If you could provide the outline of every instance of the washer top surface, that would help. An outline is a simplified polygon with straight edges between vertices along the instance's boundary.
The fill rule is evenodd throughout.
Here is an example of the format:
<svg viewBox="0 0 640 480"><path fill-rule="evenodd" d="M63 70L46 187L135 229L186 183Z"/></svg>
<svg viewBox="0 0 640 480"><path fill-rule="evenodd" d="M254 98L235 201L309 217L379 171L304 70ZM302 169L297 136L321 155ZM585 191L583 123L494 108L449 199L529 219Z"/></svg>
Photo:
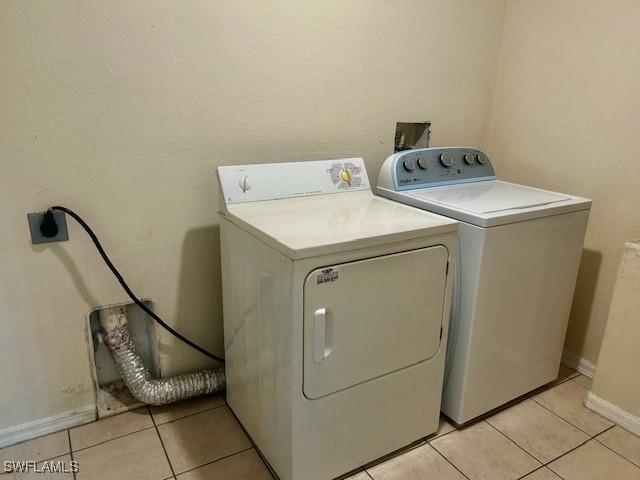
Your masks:
<svg viewBox="0 0 640 480"><path fill-rule="evenodd" d="M218 169L222 198L222 215L290 258L297 259L413 239L457 230L457 221L372 195L362 158L336 160L222 167Z"/></svg>
<svg viewBox="0 0 640 480"><path fill-rule="evenodd" d="M589 199L496 180L495 172L488 156L479 150L467 147L439 147L405 151L389 156L382 166L376 193L400 202L482 227L490 227L570 212L589 209L591 204Z"/></svg>
<svg viewBox="0 0 640 480"><path fill-rule="evenodd" d="M485 214L515 209L522 209L548 205L558 202L570 200L570 196L559 194L521 185L495 180L491 181L483 181L408 191L408 195L431 202L436 202L454 208L477 214Z"/></svg>

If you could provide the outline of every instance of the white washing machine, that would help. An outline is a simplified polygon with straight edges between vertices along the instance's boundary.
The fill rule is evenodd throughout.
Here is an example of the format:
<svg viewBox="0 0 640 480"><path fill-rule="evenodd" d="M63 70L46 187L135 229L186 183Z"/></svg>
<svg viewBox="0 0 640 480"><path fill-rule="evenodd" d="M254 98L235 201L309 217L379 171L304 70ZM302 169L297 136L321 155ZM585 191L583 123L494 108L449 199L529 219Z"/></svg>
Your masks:
<svg viewBox="0 0 640 480"><path fill-rule="evenodd" d="M281 480L326 480L345 473L435 432L438 425L451 294L453 264L457 247L457 222L372 195L362 158L336 160L218 167L221 197L220 215L226 368L228 404Z"/></svg>
<svg viewBox="0 0 640 480"><path fill-rule="evenodd" d="M376 193L403 203L441 214L460 221L460 258L454 298L442 411L457 424L463 424L555 379L559 369L591 201L587 199L497 180L489 158L474 148L428 148L397 153L389 157L382 166Z"/></svg>

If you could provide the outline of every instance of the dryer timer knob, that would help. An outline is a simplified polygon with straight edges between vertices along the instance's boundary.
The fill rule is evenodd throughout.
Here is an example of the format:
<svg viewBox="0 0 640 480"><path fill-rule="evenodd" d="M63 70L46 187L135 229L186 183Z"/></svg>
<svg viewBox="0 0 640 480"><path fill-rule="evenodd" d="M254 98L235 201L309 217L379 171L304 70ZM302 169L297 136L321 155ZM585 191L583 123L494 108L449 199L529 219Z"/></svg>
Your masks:
<svg viewBox="0 0 640 480"><path fill-rule="evenodd" d="M350 186L353 179L353 175L350 169L348 168L342 168L339 172L339 177L342 182Z"/></svg>
<svg viewBox="0 0 640 480"><path fill-rule="evenodd" d="M239 186L243 192L243 193L250 189L251 187L251 183L248 177L249 176L243 176L239 181Z"/></svg>

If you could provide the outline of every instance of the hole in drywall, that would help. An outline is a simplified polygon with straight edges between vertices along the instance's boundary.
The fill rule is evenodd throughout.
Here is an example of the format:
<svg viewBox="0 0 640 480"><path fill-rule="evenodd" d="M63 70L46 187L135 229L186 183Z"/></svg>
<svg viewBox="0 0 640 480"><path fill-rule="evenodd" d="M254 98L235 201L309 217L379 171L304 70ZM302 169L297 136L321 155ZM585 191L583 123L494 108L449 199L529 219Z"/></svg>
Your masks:
<svg viewBox="0 0 640 480"><path fill-rule="evenodd" d="M101 418L136 408L143 404L133 397L125 386L114 362L100 335L99 312L103 309L117 306L126 308L129 329L137 351L146 366L156 378L160 378L160 373L154 323L152 319L133 303L127 303L96 308L88 315L93 378L96 390L98 417ZM153 303L147 299L142 302L149 308L153 310Z"/></svg>
<svg viewBox="0 0 640 480"><path fill-rule="evenodd" d="M426 148L429 146L430 126L430 122L398 122L396 125L396 129L394 143L394 152L419 148Z"/></svg>

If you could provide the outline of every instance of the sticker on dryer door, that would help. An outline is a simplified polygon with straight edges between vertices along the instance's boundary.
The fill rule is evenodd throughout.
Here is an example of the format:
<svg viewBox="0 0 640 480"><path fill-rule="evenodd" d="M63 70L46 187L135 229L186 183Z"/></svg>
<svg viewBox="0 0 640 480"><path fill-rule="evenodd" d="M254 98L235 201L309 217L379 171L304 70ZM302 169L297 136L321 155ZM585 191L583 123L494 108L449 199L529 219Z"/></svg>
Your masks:
<svg viewBox="0 0 640 480"><path fill-rule="evenodd" d="M334 282L339 279L339 271L332 268L328 268L321 271L321 272L316 274L316 283L317 285Z"/></svg>

